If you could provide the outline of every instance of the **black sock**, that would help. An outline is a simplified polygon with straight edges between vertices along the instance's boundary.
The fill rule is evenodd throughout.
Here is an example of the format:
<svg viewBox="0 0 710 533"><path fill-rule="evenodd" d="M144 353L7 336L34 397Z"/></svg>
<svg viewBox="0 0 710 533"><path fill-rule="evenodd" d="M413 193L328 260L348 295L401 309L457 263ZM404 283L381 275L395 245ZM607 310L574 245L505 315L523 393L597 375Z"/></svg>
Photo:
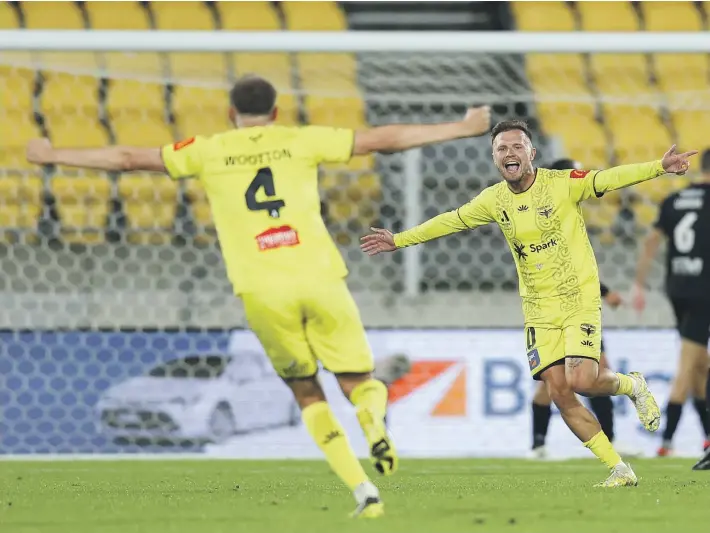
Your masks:
<svg viewBox="0 0 710 533"><path fill-rule="evenodd" d="M663 435L663 441L671 441L679 423L681 416L683 405L684 404L668 402L666 410L666 426Z"/></svg>
<svg viewBox="0 0 710 533"><path fill-rule="evenodd" d="M610 441L613 442L614 438L613 403L611 397L593 397L589 399L591 407L600 425L602 430Z"/></svg>
<svg viewBox="0 0 710 533"><path fill-rule="evenodd" d="M706 400L704 399L695 398L693 401L694 406L696 410L700 419L701 424L703 428L704 434L706 436L710 435L710 421L706 404Z"/></svg>
<svg viewBox="0 0 710 533"><path fill-rule="evenodd" d="M550 405L541 405L533 402L532 407L533 422L532 426L533 432L533 449L544 445L546 438L552 413Z"/></svg>

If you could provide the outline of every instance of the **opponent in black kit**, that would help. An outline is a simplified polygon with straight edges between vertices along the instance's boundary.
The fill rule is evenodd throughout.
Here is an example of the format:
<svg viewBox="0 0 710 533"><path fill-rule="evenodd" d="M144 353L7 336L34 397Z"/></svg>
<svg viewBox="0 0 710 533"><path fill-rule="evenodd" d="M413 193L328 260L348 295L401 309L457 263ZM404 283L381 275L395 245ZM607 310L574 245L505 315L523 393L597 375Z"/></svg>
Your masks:
<svg viewBox="0 0 710 533"><path fill-rule="evenodd" d="M544 384L540 383L535 392L532 402L532 431L533 435L532 458L545 459L547 455L545 443L551 417L551 401ZM614 439L613 406L611 397L591 397L590 406L602 429L612 443ZM602 297L607 304L614 308L618 307L622 302L620 294L611 290L602 283L600 288ZM577 161L570 159L559 159L546 168L554 170L581 169L582 165ZM601 352L600 367L609 367L605 355L605 349L603 339L601 345Z"/></svg>
<svg viewBox="0 0 710 533"><path fill-rule="evenodd" d="M653 258L663 237L668 239L666 263L666 291L672 305L681 339L681 352L667 407L665 428L662 445L658 452L659 456L671 455L672 451L672 438L680 419L682 408L690 392L693 392L693 403L701 421L706 438L704 444L705 455L693 468L699 470L710 470L710 384L708 344L710 337L710 148L702 154L701 169L703 174L701 179L681 190L671 194L662 202L654 229L648 235L638 264L634 292L634 305L640 312L645 306L644 289L647 275Z"/></svg>

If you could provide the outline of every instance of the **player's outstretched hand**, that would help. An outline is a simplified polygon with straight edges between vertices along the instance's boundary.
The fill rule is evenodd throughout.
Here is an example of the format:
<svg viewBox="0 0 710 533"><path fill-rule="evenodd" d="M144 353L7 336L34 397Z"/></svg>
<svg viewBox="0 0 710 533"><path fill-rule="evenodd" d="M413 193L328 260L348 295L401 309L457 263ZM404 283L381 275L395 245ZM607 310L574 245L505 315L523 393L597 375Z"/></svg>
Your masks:
<svg viewBox="0 0 710 533"><path fill-rule="evenodd" d="M645 308L646 304L645 289L636 283L632 287L631 296L633 308L640 314Z"/></svg>
<svg viewBox="0 0 710 533"><path fill-rule="evenodd" d="M485 134L490 130L491 124L491 110L489 106L483 106L479 107L472 107L468 109L462 122L467 126L470 136L480 136Z"/></svg>
<svg viewBox="0 0 710 533"><path fill-rule="evenodd" d="M41 138L39 139L33 139L28 142L26 149L26 158L28 162L35 164L47 164L51 162L51 155L53 148L50 140L46 138Z"/></svg>
<svg viewBox="0 0 710 533"><path fill-rule="evenodd" d="M391 252L397 249L394 242L393 234L389 231L385 229L371 227L372 233L361 238L361 250L371 256L373 256L383 252Z"/></svg>
<svg viewBox="0 0 710 533"><path fill-rule="evenodd" d="M615 291L610 291L604 298L605 302L612 308L616 308L624 303L621 294Z"/></svg>
<svg viewBox="0 0 710 533"><path fill-rule="evenodd" d="M683 153L677 153L675 143L664 156L661 161L664 169L667 173L674 173L678 175L684 175L689 167L689 158L699 153L697 150L693 150Z"/></svg>

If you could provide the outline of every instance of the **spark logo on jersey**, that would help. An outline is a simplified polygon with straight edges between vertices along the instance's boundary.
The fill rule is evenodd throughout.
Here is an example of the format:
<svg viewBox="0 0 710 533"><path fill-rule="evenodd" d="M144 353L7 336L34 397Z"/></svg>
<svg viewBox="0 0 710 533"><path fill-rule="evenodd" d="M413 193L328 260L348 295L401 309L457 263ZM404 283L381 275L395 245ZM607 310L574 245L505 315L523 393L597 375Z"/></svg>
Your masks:
<svg viewBox="0 0 710 533"><path fill-rule="evenodd" d="M590 171L586 170L575 170L577 169L570 171L570 178L575 179L581 179L585 177Z"/></svg>
<svg viewBox="0 0 710 533"><path fill-rule="evenodd" d="M195 142L195 137L192 137L187 139L174 143L173 147L174 151L177 151Z"/></svg>
<svg viewBox="0 0 710 533"><path fill-rule="evenodd" d="M300 244L298 234L296 230L289 226L285 225L277 228L271 228L261 233L255 237L260 251L262 251L279 248L285 246L294 246Z"/></svg>
<svg viewBox="0 0 710 533"><path fill-rule="evenodd" d="M539 253L543 250L556 246L558 244L556 239L553 238L548 241L544 243L540 244L531 244L530 247L531 252L535 253Z"/></svg>

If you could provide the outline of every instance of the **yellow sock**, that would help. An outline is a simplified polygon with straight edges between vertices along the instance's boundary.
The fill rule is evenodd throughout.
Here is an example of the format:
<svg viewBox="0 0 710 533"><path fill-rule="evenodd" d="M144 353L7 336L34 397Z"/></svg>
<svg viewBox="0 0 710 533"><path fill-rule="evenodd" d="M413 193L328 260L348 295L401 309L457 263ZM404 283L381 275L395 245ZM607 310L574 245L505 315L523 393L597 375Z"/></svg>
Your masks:
<svg viewBox="0 0 710 533"><path fill-rule="evenodd" d="M619 387L615 395L621 395L630 396L633 392L633 379L625 374L617 373L616 374L619 379Z"/></svg>
<svg viewBox="0 0 710 533"><path fill-rule="evenodd" d="M316 402L302 410L302 419L310 434L325 456L328 463L337 476L352 490L362 483L368 481L368 478L350 445L344 430L326 402Z"/></svg>
<svg viewBox="0 0 710 533"><path fill-rule="evenodd" d="M591 450L605 465L611 469L622 461L621 457L619 455L614 449L606 434L602 431L593 436L589 441L584 443L584 446Z"/></svg>
<svg viewBox="0 0 710 533"><path fill-rule="evenodd" d="M350 396L351 401L355 407L361 407L368 408L372 411L374 415L383 420L387 412L388 391L386 385L380 381L373 378L361 383L354 388Z"/></svg>

